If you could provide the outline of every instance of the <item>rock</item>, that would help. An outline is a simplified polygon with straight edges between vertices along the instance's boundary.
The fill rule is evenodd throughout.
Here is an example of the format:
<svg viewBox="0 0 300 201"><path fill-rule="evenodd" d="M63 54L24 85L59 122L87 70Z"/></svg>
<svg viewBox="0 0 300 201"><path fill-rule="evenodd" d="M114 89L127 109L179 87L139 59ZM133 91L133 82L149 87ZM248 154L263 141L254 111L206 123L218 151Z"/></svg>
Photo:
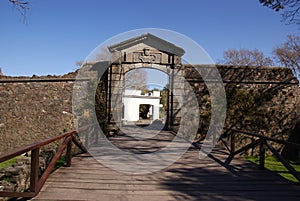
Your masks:
<svg viewBox="0 0 300 201"><path fill-rule="evenodd" d="M18 174L17 176L12 176L10 182L11 180L11 183L17 184L21 183L21 178Z"/></svg>
<svg viewBox="0 0 300 201"><path fill-rule="evenodd" d="M17 158L16 162L18 165L29 164L30 164L31 159L29 158L31 157L20 157L22 158Z"/></svg>
<svg viewBox="0 0 300 201"><path fill-rule="evenodd" d="M0 189L2 189L2 191L14 191L15 189L15 185L5 181L0 181Z"/></svg>

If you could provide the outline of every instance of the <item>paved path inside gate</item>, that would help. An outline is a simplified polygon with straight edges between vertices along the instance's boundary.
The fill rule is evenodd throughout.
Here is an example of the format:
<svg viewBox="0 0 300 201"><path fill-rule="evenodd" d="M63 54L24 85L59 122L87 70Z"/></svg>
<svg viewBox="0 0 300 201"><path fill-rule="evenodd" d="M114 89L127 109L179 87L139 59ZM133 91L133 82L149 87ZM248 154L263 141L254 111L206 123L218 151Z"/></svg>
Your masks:
<svg viewBox="0 0 300 201"><path fill-rule="evenodd" d="M54 172L49 178L39 194L33 200L75 200L124 201L130 200L139 201L194 200L291 200L300 200L300 186L291 183L283 179L277 175L266 170L258 170L258 166L242 158L235 158L228 167L222 163L228 155L220 148L215 148L211 154L204 159L200 160L198 150L191 146L178 160L168 167L153 173L145 174L131 174L119 172L110 168L106 167L89 154L83 154L73 158L71 167L63 167ZM145 154L159 150L167 145L174 139L174 135L168 132L163 131L149 139L142 140L138 140L131 136L123 135L110 138L110 142L124 151L136 154ZM99 144L92 148L95 150L104 145Z"/></svg>

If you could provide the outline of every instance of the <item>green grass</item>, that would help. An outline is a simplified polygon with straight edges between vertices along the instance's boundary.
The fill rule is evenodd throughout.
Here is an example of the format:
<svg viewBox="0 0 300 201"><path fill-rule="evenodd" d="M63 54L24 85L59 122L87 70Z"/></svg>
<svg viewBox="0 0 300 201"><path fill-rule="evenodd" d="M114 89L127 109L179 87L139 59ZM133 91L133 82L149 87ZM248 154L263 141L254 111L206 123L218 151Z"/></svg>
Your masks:
<svg viewBox="0 0 300 201"><path fill-rule="evenodd" d="M10 159L1 163L0 164L0 170L4 168L12 166L16 162L17 158L23 157L21 156L17 156L17 157ZM66 163L66 161L64 157L61 157L56 163L52 171L53 172L59 168L60 167L65 165ZM11 177L3 176L0 180L1 181L11 182L10 181Z"/></svg>
<svg viewBox="0 0 300 201"><path fill-rule="evenodd" d="M278 174L284 178L292 182L296 183L300 183L293 175L289 173L289 172L281 162L277 160L278 159L273 156L266 156L265 161L265 168L269 170ZM247 159L257 164L259 164L259 157L250 156L246 156ZM290 163L296 171L300 173L300 166L299 164L295 164L295 162L291 161L290 162Z"/></svg>
<svg viewBox="0 0 300 201"><path fill-rule="evenodd" d="M10 159L1 163L0 164L0 170L6 167L12 166L16 161L17 159L17 157Z"/></svg>
<svg viewBox="0 0 300 201"><path fill-rule="evenodd" d="M1 163L0 164L0 170L4 168L12 166L14 164L15 164L16 161L18 157L16 157L11 159L10 159ZM0 179L0 181L3 181L10 182L10 177L4 176Z"/></svg>
<svg viewBox="0 0 300 201"><path fill-rule="evenodd" d="M65 157L60 157L62 158L59 158L55 165L53 169L53 172L62 166L64 166L66 163Z"/></svg>
<svg viewBox="0 0 300 201"><path fill-rule="evenodd" d="M17 158L20 158L20 156L13 158L8 160L1 163L0 164L0 170L6 167L12 166L16 162ZM54 169L56 169L66 164L66 161L64 157L61 157L57 162L55 165Z"/></svg>
<svg viewBox="0 0 300 201"><path fill-rule="evenodd" d="M11 177L10 177L5 176L1 177L0 181L10 182L11 181Z"/></svg>

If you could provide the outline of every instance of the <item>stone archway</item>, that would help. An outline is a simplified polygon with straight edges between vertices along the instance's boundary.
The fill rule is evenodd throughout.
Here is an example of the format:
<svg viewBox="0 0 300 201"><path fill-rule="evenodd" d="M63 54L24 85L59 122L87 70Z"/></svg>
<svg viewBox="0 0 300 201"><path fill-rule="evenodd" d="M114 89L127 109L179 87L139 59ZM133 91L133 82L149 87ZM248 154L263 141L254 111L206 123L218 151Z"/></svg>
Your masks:
<svg viewBox="0 0 300 201"><path fill-rule="evenodd" d="M175 83L182 83L183 73L181 58L185 51L181 48L162 39L150 34L146 34L135 38L133 38L109 47L108 48L112 56L111 64L108 69L107 75L108 89L108 98L107 102L108 114L108 120L109 128L115 129L113 125L122 126L121 121L123 114L123 108L122 99L124 91L124 79L126 73L132 70L142 68L152 68L166 73L169 77L169 91L166 127L170 130L177 131L180 123L181 116L179 100L182 93L183 94L184 87Z"/></svg>

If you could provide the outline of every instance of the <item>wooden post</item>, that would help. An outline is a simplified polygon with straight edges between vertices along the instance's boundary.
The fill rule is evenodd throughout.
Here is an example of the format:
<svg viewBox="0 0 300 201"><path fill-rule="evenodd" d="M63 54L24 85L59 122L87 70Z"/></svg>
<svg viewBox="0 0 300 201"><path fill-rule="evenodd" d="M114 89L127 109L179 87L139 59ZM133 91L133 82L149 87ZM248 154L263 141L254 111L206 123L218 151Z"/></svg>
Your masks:
<svg viewBox="0 0 300 201"><path fill-rule="evenodd" d="M231 154L235 152L235 134L233 133L231 133L231 142L230 146L232 147L230 147L231 151L230 149Z"/></svg>
<svg viewBox="0 0 300 201"><path fill-rule="evenodd" d="M265 168L265 139L261 139L260 143L259 152L260 156L259 157L259 169L264 170Z"/></svg>
<svg viewBox="0 0 300 201"><path fill-rule="evenodd" d="M69 167L71 166L71 161L72 155L71 151L72 147L72 138L69 138L69 141L67 145L66 158L66 166Z"/></svg>
<svg viewBox="0 0 300 201"><path fill-rule="evenodd" d="M251 150L251 156L255 155L254 154L254 147L252 147ZM251 141L252 144L254 142L254 138L252 136Z"/></svg>
<svg viewBox="0 0 300 201"><path fill-rule="evenodd" d="M39 188L39 170L39 148L38 148L31 150L31 168L30 185L30 192L32 192L37 193Z"/></svg>

